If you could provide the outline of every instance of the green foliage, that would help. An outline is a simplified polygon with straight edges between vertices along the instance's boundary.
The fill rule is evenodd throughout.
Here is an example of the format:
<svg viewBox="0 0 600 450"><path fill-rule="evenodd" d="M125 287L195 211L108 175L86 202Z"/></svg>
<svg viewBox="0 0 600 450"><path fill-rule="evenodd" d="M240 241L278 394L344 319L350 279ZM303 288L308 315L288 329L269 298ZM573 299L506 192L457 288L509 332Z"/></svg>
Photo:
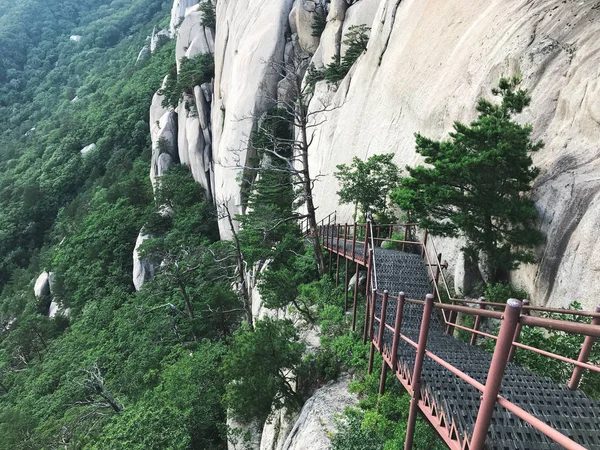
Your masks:
<svg viewBox="0 0 600 450"><path fill-rule="evenodd" d="M214 76L214 56L210 53L203 53L191 58L181 57L179 73L174 65L167 78L165 85L159 93L164 96L161 106L176 108L181 100L184 94L192 95L194 87L210 81Z"/></svg>
<svg viewBox="0 0 600 450"><path fill-rule="evenodd" d="M301 342L295 327L290 320L280 320L266 319L256 322L253 330L244 326L236 332L223 362L222 373L228 383L224 400L233 417L244 423L248 423L255 419L261 424L265 422L272 408L285 407L292 410L300 406L300 399L291 386L293 370L301 364L305 344Z"/></svg>
<svg viewBox="0 0 600 450"><path fill-rule="evenodd" d="M501 303L505 304L508 299L513 298L520 300L528 299L528 293L524 290L513 287L510 283L497 283L495 284L488 284L485 288L484 296L487 302Z"/></svg>
<svg viewBox="0 0 600 450"><path fill-rule="evenodd" d="M369 38L370 28L364 24L351 26L344 37L343 43L348 47L343 57L336 60L320 69L315 68L313 64L308 68L307 84L314 86L315 83L322 80L326 80L330 84L336 85L345 77L361 54L366 51Z"/></svg>
<svg viewBox="0 0 600 450"><path fill-rule="evenodd" d="M212 2L212 0L207 0L199 4L198 10L202 13L202 25L209 28L215 30L216 26L216 10L215 6Z"/></svg>
<svg viewBox="0 0 600 450"><path fill-rule="evenodd" d="M392 235L390 238L392 241L386 241L382 242L381 247L385 249L390 249L401 250L402 248L402 244L398 242L393 242L394 240L398 240L399 241L404 240L404 234L402 233L392 233Z"/></svg>
<svg viewBox="0 0 600 450"><path fill-rule="evenodd" d="M323 13L319 13L314 15L313 21L311 25L312 31L311 36L320 38L325 28L327 23L326 19L326 15Z"/></svg>
<svg viewBox="0 0 600 450"><path fill-rule="evenodd" d="M318 279L318 272L314 260L312 249L295 236L286 235L273 252L273 260L270 264L269 269L261 274L259 280L259 290L263 299L264 305L270 308L287 308L289 304L308 321L314 323L317 313L315 299L306 289L302 295L303 286Z"/></svg>
<svg viewBox="0 0 600 450"><path fill-rule="evenodd" d="M515 122L512 118L530 104L530 98L526 91L518 88L520 78L502 79L493 93L503 99L499 105L480 98L477 106L478 118L469 125L456 122L450 140L438 142L416 133L417 152L425 157L425 163L430 166L407 167L410 176L403 179L401 188L394 193L393 200L404 210L414 213L421 225L437 235L448 236L462 235L467 242L463 250L472 261L478 261L480 253L484 253L489 270L489 281L493 283L506 277L508 272L520 264L533 261L532 247L542 242L542 235L535 227L537 213L529 194L532 182L540 171L532 166L530 153L540 149L544 144L531 141L532 127Z"/></svg>
<svg viewBox="0 0 600 450"><path fill-rule="evenodd" d="M122 414L115 416L107 426L101 439L89 447L90 449L141 450L179 449L184 450L193 448L210 450L223 448L223 437L220 429L217 425L225 421L225 411L221 403L221 398L224 392L224 383L217 371L225 348L222 345L204 341L196 349L191 351L177 346L169 358L173 363L165 367L160 377L160 382L156 387L145 394L141 400L132 407L124 410Z"/></svg>
<svg viewBox="0 0 600 450"><path fill-rule="evenodd" d="M286 163L280 159L271 156L268 151L274 151L276 146L279 154L284 157L291 156L292 150L290 143L280 144L293 138L287 116L286 111L275 108L265 114L257 130L253 133L251 141L258 154L257 168L254 175L245 179L242 184L246 209L245 213L237 218L241 225L240 238L245 259L248 265L271 258L274 247L282 240L299 236L294 208L297 195L292 184L291 174L286 171Z"/></svg>
<svg viewBox="0 0 600 450"><path fill-rule="evenodd" d="M341 203L352 203L365 219L371 219L381 215L390 216L388 201L388 195L400 184L400 177L398 167L392 161L394 154L373 155L364 161L355 156L351 166L343 164L336 166L337 170L334 174L340 185L338 193Z"/></svg>
<svg viewBox="0 0 600 450"><path fill-rule="evenodd" d="M359 395L361 399L356 408L348 408L342 417L338 419L338 433L333 437L332 448L338 450L354 450L373 449L390 450L400 448L404 445L410 398L392 374L389 375L386 384L386 394L378 396L379 374L373 374L364 376L357 381L351 382L351 390ZM443 450L445 446L432 429L424 420L419 417L416 425L413 448L425 450Z"/></svg>
<svg viewBox="0 0 600 450"><path fill-rule="evenodd" d="M226 389L218 371L224 346L217 341L228 335L239 322L239 304L227 281L215 277L214 259L207 248L217 237L214 213L187 171L172 169L157 190L158 199L171 209L172 215L158 216L148 177L150 151L148 113L153 96L174 59L174 42L161 47L144 66L134 62L152 28L168 19L169 4L154 0L79 1L63 0L12 2L0 1L0 125L0 208L0 449L21 450L59 448L226 448L220 430L224 427L225 411L221 401ZM201 277L185 274L186 289L200 317L191 318L180 312L184 308L178 281L162 271L137 294L131 282L133 245L142 226L157 233L156 246L178 257L182 270L200 264ZM55 271L52 299L71 309L71 317L48 318L38 313L43 309L32 293L33 282L42 270ZM92 390L85 370L96 366L106 388L124 409L119 412L105 405ZM81 148L95 141L97 150L82 157ZM83 36L80 42L69 41L71 33ZM194 81L193 72L183 74Z"/></svg>

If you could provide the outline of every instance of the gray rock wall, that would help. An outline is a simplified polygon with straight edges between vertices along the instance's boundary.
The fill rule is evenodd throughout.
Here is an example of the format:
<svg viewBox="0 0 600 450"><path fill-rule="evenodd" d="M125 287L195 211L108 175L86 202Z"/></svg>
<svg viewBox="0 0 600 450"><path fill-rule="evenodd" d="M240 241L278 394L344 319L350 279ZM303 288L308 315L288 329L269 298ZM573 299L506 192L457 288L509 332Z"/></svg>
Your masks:
<svg viewBox="0 0 600 450"><path fill-rule="evenodd" d="M501 75L523 74L523 83L532 95L532 105L519 120L533 124L536 138L544 139L547 146L533 157L542 172L535 184L534 197L542 219L540 225L549 243L538 250L538 263L520 268L512 278L530 292L534 303L563 307L578 299L589 310L597 302L590 287L600 283L600 245L595 237L600 219L600 152L596 144L600 135L600 114L598 98L598 69L600 61L600 12L592 3L569 0L529 1L513 0L482 3L460 0L451 3L440 0L362 0L349 6L344 0L333 0L328 7L327 26L319 44L310 36L312 17L298 0L250 0L242 6L234 0L220 0L217 6L217 30L214 42L216 72L213 92L200 97L195 90L194 101L203 114L198 119L178 111L178 158L189 164L196 179L209 189L214 199L228 202L233 213L242 212L238 174L254 151L247 142L261 114L271 106L282 80L268 69L271 61L281 62L295 38L317 65L326 64L346 50L340 42L350 26L364 23L372 27L369 48L336 90L319 82L314 101L339 106L318 129L318 136L311 152L311 172L325 176L315 187L316 204L322 217L337 209L339 219L351 219L351 207L337 205L337 184L332 174L338 164L349 163L354 156L364 158L377 153L394 152L399 166L418 164L421 160L414 150L414 131L436 139L446 138L454 120L469 121L474 118L477 98L489 95ZM178 56L213 46L211 38L199 24L199 14L190 8L179 30ZM460 288L466 274L459 255L460 241L438 240L442 252L451 265L450 272ZM188 6L177 0L173 9L181 20ZM228 238L228 227L222 227L222 237Z"/></svg>
<svg viewBox="0 0 600 450"><path fill-rule="evenodd" d="M218 201L227 201L233 215L242 212L238 173L252 155L249 139L261 114L274 105L272 100L277 94L277 84L281 78L270 67L271 61L282 62L289 16L294 0L247 0L242 7L236 0L220 0L217 5L217 31L215 43L215 78L212 116L213 147L215 182L215 196ZM229 238L228 224L222 223L220 229L222 238Z"/></svg>
<svg viewBox="0 0 600 450"><path fill-rule="evenodd" d="M454 120L469 121L475 118L475 105L480 96L489 96L501 75L523 74L524 86L532 94L532 105L519 120L533 124L536 138L542 138L547 146L533 157L542 172L535 184L534 195L541 217L541 226L549 243L538 251L538 264L523 267L514 274L514 280L530 292L534 303L565 307L573 300L580 300L588 310L598 303L590 287L600 284L600 241L596 237L600 216L600 175L598 73L600 64L600 12L592 3L571 1L499 1L487 2L426 0L412 1L381 0L373 21L369 47L335 93L320 85L318 97L342 106L330 114L320 131L311 159L311 170L326 176L315 188L316 202L322 217L337 209L339 219L350 220L351 207L340 207L331 192L338 189L332 174L337 164L351 162L352 157L366 158L377 153L394 152L399 166L418 164L421 160L414 150L414 131L436 139L447 137ZM441 250L451 264L458 259L459 241L440 240ZM349 8L346 17L362 4L362 0Z"/></svg>

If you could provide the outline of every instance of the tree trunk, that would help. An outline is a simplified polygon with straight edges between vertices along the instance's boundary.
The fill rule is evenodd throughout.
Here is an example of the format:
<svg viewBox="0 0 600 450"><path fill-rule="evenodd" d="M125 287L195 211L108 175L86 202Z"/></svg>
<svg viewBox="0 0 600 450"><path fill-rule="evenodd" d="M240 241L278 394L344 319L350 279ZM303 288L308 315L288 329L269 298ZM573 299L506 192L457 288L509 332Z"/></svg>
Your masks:
<svg viewBox="0 0 600 450"><path fill-rule="evenodd" d="M177 275L176 277L176 282L179 288L181 293L184 300L185 306L189 316L192 320L195 316L193 306L190 299L186 289L185 285Z"/></svg>
<svg viewBox="0 0 600 450"><path fill-rule="evenodd" d="M242 300L243 306L246 316L246 320L251 327L253 327L253 317L251 301L249 295L245 275L244 259L239 238L235 229L231 215L227 206L224 206L234 241L236 253L236 263L238 275L239 290Z"/></svg>
<svg viewBox="0 0 600 450"><path fill-rule="evenodd" d="M323 253L320 244L316 218L316 211L313 200L312 191L312 181L310 177L308 158L308 153L309 147L307 139L307 130L305 117L302 117L300 130L302 140L301 144L302 160L302 174L303 178L302 182L306 203L309 227L313 243L315 256L320 276L323 276L325 272L325 267Z"/></svg>

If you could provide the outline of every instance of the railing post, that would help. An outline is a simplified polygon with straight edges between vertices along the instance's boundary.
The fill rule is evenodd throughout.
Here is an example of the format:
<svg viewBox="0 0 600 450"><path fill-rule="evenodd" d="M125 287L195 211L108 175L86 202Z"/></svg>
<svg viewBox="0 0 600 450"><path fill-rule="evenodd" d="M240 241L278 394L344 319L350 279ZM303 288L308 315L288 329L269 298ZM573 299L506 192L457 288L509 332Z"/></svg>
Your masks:
<svg viewBox="0 0 600 450"><path fill-rule="evenodd" d="M412 397L410 403L405 442L405 450L412 450L415 427L418 410L418 403L420 396L421 378L422 367L424 359L430 323L434 300L433 294L427 294L423 311L418 343L412 377L412 382L411 386L412 392Z"/></svg>
<svg viewBox="0 0 600 450"><path fill-rule="evenodd" d="M331 215L328 216L327 236L328 246L331 239L331 246L328 251L329 255L329 275L331 278L332 272L332 252L331 250L333 246L333 238L331 224Z"/></svg>
<svg viewBox="0 0 600 450"><path fill-rule="evenodd" d="M374 357L375 346L373 340L374 340L373 331L374 324L375 318L375 314L378 297L378 294L375 290L371 295L372 302L370 314L370 325L369 329L370 345L370 351L368 367L368 374L372 373Z"/></svg>
<svg viewBox="0 0 600 450"><path fill-rule="evenodd" d="M378 336L378 343L380 352L383 357L384 349L384 335L386 323L386 317L388 297L388 292L386 289L383 294L381 314L380 317L380 326ZM385 390L385 384L387 373L387 363L385 362L385 358L383 358L380 380L379 391L378 390L379 395L383 395Z"/></svg>
<svg viewBox="0 0 600 450"><path fill-rule="evenodd" d="M363 253L363 260L366 264L367 260L367 256L368 242L370 233L369 228L370 230L370 222L368 222L365 226L365 233Z"/></svg>
<svg viewBox="0 0 600 450"><path fill-rule="evenodd" d="M597 337L590 336L586 336L578 358L578 362L587 363L593 345ZM568 387L570 390L574 390L578 389L581 379L583 374L584 368L576 366L575 365L572 376L569 382ZM592 325L600 325L600 317L595 317L592 321ZM600 305L598 305L595 310L596 313L600 313Z"/></svg>
<svg viewBox="0 0 600 450"><path fill-rule="evenodd" d="M448 321L445 332L446 334L453 335L454 331L454 323L456 322L457 314L455 311L450 311L449 318L448 316ZM452 300L451 304L456 306L456 301Z"/></svg>
<svg viewBox="0 0 600 450"><path fill-rule="evenodd" d="M475 321L473 329L476 331L479 331L480 324L481 320L481 316L477 315L475 318ZM475 331L471 333L470 345L475 345L477 341L478 335ZM485 305L482 304L482 302L485 302L485 297L481 296L478 300L479 304L477 305L478 309L485 309Z"/></svg>
<svg viewBox="0 0 600 450"><path fill-rule="evenodd" d="M344 292L345 290L344 297L344 313L346 313L348 309L348 296L349 282L348 278L349 274L349 262L348 258L344 257L345 263L345 275Z"/></svg>
<svg viewBox="0 0 600 450"><path fill-rule="evenodd" d="M406 242L403 242L408 240L407 235L408 237L408 225L406 224L404 228L404 235L402 241L402 251L405 251L405 243Z"/></svg>
<svg viewBox="0 0 600 450"><path fill-rule="evenodd" d="M427 241L428 237L428 231L429 230L425 229L424 234L424 238L422 246L422 252L421 257L425 257Z"/></svg>
<svg viewBox="0 0 600 450"><path fill-rule="evenodd" d="M347 253L346 244L347 246L347 241L348 225L346 224L344 224L344 255L348 254Z"/></svg>
<svg viewBox="0 0 600 450"><path fill-rule="evenodd" d="M352 260L355 261L355 255L356 237L356 222L354 222L353 227L353 231L352 250Z"/></svg>
<svg viewBox="0 0 600 450"><path fill-rule="evenodd" d="M365 344L367 340L368 330L369 305L370 299L369 294L371 286L372 269L373 259L372 254L373 250L371 249L369 252L368 264L367 269L367 276L365 294L366 299L365 302L365 314L363 330L363 344Z"/></svg>
<svg viewBox="0 0 600 450"><path fill-rule="evenodd" d="M523 326L520 322L517 326L515 332L513 339L513 343L519 343L522 330ZM512 344L508 359L509 363L513 361L516 351L517 347ZM524 299L522 303L523 307L529 306L529 300ZM529 310L522 310L522 315L529 315Z"/></svg>
<svg viewBox="0 0 600 450"><path fill-rule="evenodd" d="M489 370L472 436L470 450L482 450L484 446L490 424L501 385L516 327L519 321L522 307L522 303L518 300L514 299L509 299L506 305L498 337Z"/></svg>
<svg viewBox="0 0 600 450"><path fill-rule="evenodd" d="M392 346L391 369L394 373L397 369L397 361L398 357L397 352L400 338L404 304L405 302L405 292L400 292L398 297L396 314L394 330L394 334Z"/></svg>
<svg viewBox="0 0 600 450"><path fill-rule="evenodd" d="M440 272L441 252L438 256L434 278L434 295L436 296L437 300L441 302L441 299L438 290L439 278Z"/></svg>
<svg viewBox="0 0 600 450"><path fill-rule="evenodd" d="M353 304L352 323L351 330L353 331L357 330L356 329L357 303L358 297L359 272L360 266L356 261L355 265L356 267L355 274L355 278L353 298Z"/></svg>

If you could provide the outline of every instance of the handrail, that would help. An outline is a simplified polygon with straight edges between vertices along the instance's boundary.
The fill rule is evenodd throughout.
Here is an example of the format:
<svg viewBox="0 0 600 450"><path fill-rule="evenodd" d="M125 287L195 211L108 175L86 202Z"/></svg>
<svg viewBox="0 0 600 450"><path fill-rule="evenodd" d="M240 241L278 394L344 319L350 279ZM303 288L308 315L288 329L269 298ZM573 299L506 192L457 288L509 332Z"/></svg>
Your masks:
<svg viewBox="0 0 600 450"><path fill-rule="evenodd" d="M369 233L371 241L370 244L370 250L372 253L370 254L372 269L372 284L371 286L373 291L377 291L378 287L377 282L376 265L375 260L375 253L374 248L375 248L373 235L373 231L372 222L369 220L370 233Z"/></svg>
<svg viewBox="0 0 600 450"><path fill-rule="evenodd" d="M426 340L419 338L419 344L400 332L399 327L389 325L384 319L387 314L387 304L382 306L380 316L374 315L374 322L379 323L379 334L377 342L373 341L373 345L379 350L387 364L394 368L389 352L384 351L382 336L383 328L393 333L395 342L397 336L423 354L484 394L482 398L488 397L487 407L481 404L471 443L476 448L480 448L478 444L486 434L489 423L484 420L479 424L479 419L482 414L491 417L492 406L497 403L525 422L551 439L568 449L580 450L584 447L499 394L499 388L510 347L516 345L522 348L529 349L529 347L512 341L513 332L518 322L525 318L530 319L529 316L521 315L521 303L515 300L505 306L505 313L475 309L472 313L504 321L507 316L507 311L518 304L518 310L510 311L513 319L511 324L503 331L502 326L500 337L477 331L477 333L498 340L497 348L502 345L502 350L494 352L492 364L501 365L501 374L495 373L495 381L490 383L491 375L488 375L488 380L485 385L479 382L426 348ZM397 297L391 296L385 290L383 295L387 303L395 298L399 301L423 305L430 301L430 307L462 311L472 309L467 307L432 302L433 296L427 295L432 298L425 301L405 298L402 292ZM600 372L600 368L579 362L568 358L560 357L561 361L573 364L579 367ZM415 376L420 377L420 373L415 372L410 383L417 386L412 389L413 400L419 400L418 386L415 382ZM426 308L423 313L424 320L427 313ZM541 354L551 354L540 350ZM397 318L396 325L402 320ZM457 325L458 328L467 328ZM494 371L490 368L490 374Z"/></svg>
<svg viewBox="0 0 600 450"><path fill-rule="evenodd" d="M589 352L595 339L600 336L600 306L593 312L527 306L526 301L510 300L507 305L479 300L458 299L451 296L439 254L433 240L426 237L422 242L390 239L394 228L390 225L389 238L379 238L381 226L369 221L365 224L351 224L353 248L351 254L344 248L344 256L367 266L371 272L370 281L371 301L366 303L370 310L365 313L365 333L369 329L372 343L369 370L371 374L374 348L378 350L384 358L379 393L383 393L387 364L395 370L395 356L390 353L389 343L384 343L383 336L385 330L394 334L394 342L401 338L422 353L483 393L483 398L470 442L473 448L481 448L491 420L491 415L496 403L553 440L569 449L583 450L582 446L502 396L498 392L507 362L511 360L515 348L521 348L574 366L574 371L569 385L569 389L577 389L584 369L600 373L600 367L588 362ZM426 312L434 307L441 310L444 316L443 323L472 333L471 343L475 343L473 336L482 336L497 341L485 386L473 379L456 367L426 349L426 340L419 339L419 345L400 333L402 306L405 302L423 305ZM378 289L375 259L375 243L383 241L419 245L422 250L421 254L429 270L438 301L434 302L434 296L428 294L426 301L406 298L402 292L396 297L385 291L381 293ZM522 325L587 336L577 360L519 343ZM555 313L592 318L592 324L527 315L529 311ZM499 336L477 330L480 316L501 321ZM474 328L455 324L446 316L447 311L466 314L477 318ZM421 374L416 372L403 382L413 397L409 415L414 417L412 404L419 401L418 383L412 384ZM388 302L397 301L396 322L393 328L386 320ZM451 303L442 303L440 281L437 276L441 276L441 281ZM364 241L357 241L357 230L365 228ZM364 255L355 255L356 244L362 244ZM373 327L377 323L380 331L374 336ZM381 310L379 318L376 311L380 301ZM435 253L435 259L430 256L430 247ZM494 310L505 306L504 312ZM424 314L422 324L428 324ZM408 376L402 374L398 367L398 376ZM478 308L466 306L474 303ZM335 250L339 253L341 249L337 245ZM456 439L470 439L465 436ZM375 234L375 226L380 227ZM409 429L413 419L409 419Z"/></svg>

